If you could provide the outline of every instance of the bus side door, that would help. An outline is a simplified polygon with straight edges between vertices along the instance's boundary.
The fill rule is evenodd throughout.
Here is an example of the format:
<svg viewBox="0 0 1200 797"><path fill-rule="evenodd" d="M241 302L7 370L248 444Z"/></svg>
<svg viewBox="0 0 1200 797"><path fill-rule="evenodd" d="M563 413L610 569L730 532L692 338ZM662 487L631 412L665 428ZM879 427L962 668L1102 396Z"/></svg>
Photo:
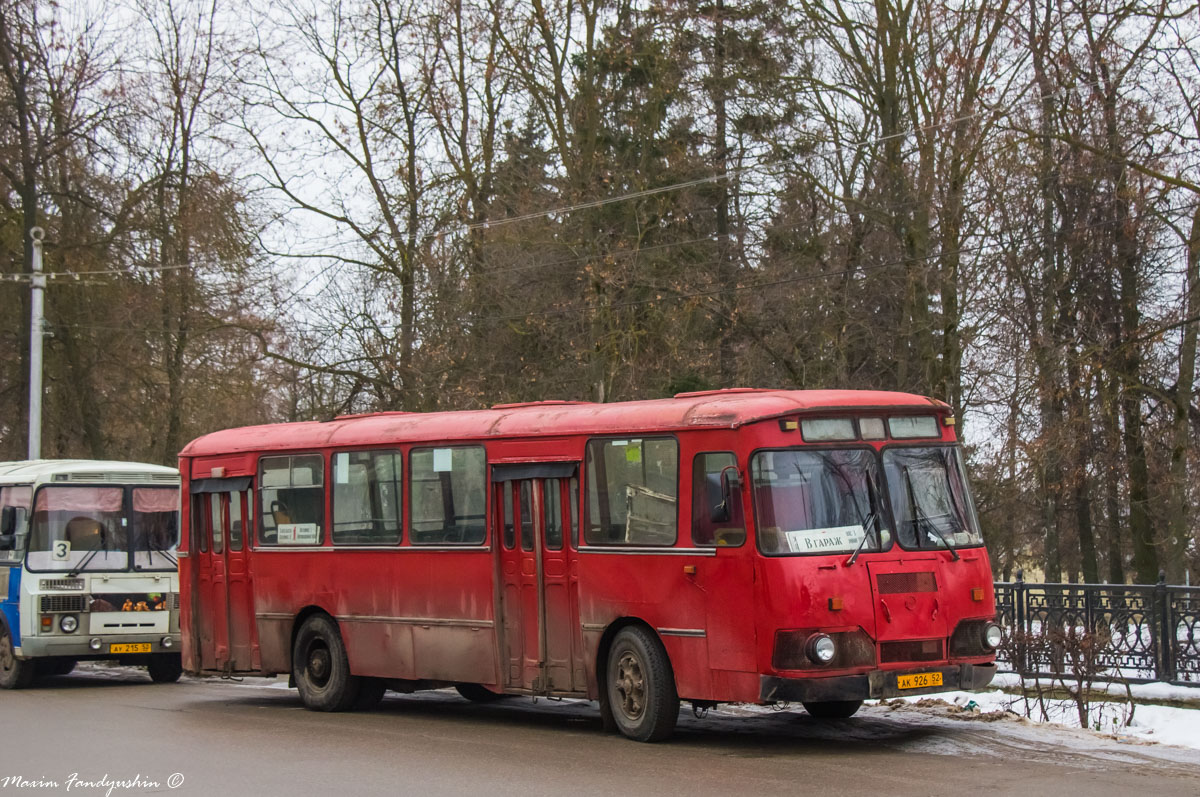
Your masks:
<svg viewBox="0 0 1200 797"><path fill-rule="evenodd" d="M532 478L497 482L494 502L501 574L501 615L503 634L504 687L539 693L583 692L585 685L575 680L583 672L581 646L577 635L579 610L571 588L573 551L569 543L572 505L578 501L569 492L578 489L578 479Z"/></svg>
<svg viewBox="0 0 1200 797"><path fill-rule="evenodd" d="M198 493L193 496L191 555L195 562L195 578L196 598L192 615L195 636L199 651L200 669L207 671L218 670L218 646L223 654L225 645L224 634L225 601L223 544L220 493Z"/></svg>
<svg viewBox="0 0 1200 797"><path fill-rule="evenodd" d="M221 493L221 500L227 507L223 513L227 523L223 530L225 538L226 616L229 668L235 672L257 671L262 667L257 643L250 569L247 551L250 547L248 535L251 502L250 492Z"/></svg>

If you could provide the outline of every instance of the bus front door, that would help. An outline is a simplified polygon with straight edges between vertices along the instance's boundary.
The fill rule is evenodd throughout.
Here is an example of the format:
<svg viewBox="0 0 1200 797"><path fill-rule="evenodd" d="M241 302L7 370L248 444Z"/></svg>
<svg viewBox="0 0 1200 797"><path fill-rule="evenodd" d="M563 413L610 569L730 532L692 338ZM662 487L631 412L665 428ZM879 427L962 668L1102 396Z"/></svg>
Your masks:
<svg viewBox="0 0 1200 797"><path fill-rule="evenodd" d="M577 572L571 544L572 508L578 505L578 479L573 478L531 478L497 482L495 503L502 575L501 607L506 687L542 694L560 694L584 691L581 640L579 636Z"/></svg>

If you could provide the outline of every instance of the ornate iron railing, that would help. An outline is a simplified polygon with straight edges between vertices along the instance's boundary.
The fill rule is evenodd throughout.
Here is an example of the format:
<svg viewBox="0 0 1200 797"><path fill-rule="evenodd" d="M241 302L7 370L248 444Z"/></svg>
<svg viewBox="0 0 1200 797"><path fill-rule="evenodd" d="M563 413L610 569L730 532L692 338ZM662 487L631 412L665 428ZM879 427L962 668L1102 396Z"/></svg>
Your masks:
<svg viewBox="0 0 1200 797"><path fill-rule="evenodd" d="M1030 675L1050 676L1078 670L1083 659L1091 672L1132 682L1164 681L1181 684L1200 684L1200 587L1168 586L1162 574L1156 585L1135 585L1026 583L1020 571L1016 581L995 583L997 617L1006 632L1006 641L997 655L1002 670ZM1071 650L1072 641L1085 651Z"/></svg>

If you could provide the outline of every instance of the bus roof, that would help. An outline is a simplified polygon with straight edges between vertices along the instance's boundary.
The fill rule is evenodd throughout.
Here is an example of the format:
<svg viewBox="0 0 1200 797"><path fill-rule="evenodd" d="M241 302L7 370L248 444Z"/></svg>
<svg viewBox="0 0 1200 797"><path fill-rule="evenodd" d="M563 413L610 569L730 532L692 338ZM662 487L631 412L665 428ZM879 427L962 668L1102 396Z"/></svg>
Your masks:
<svg viewBox="0 0 1200 797"><path fill-rule="evenodd" d="M178 483L178 472L175 468L145 463L116 461L67 459L55 460L42 459L0 463L0 483L13 484L54 480L56 476L67 482L108 482L113 481Z"/></svg>
<svg viewBox="0 0 1200 797"><path fill-rule="evenodd" d="M210 456L262 450L293 450L329 446L363 446L388 442L442 442L488 438L549 436L573 434L648 433L697 428L736 428L752 422L792 415L845 410L950 412L947 404L927 397L900 392L845 390L766 390L739 388L680 394L672 398L612 403L550 401L500 405L490 409L425 413L387 412L339 417L332 420L252 426L219 431L195 439L182 450L181 457Z"/></svg>

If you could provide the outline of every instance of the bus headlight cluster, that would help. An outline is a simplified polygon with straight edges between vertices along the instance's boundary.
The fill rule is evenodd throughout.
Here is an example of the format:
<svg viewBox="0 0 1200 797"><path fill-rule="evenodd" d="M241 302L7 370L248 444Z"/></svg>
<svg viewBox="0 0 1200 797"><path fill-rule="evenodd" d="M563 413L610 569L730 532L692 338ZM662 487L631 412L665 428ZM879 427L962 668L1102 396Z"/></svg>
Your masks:
<svg viewBox="0 0 1200 797"><path fill-rule="evenodd" d="M985 624L983 631L982 640L985 648L989 650L994 650L998 648L1002 642L1003 638L1003 632L1000 626L993 622Z"/></svg>
<svg viewBox="0 0 1200 797"><path fill-rule="evenodd" d="M63 615L59 621L59 627L62 632L67 633L74 633L78 628L78 618L73 615Z"/></svg>
<svg viewBox="0 0 1200 797"><path fill-rule="evenodd" d="M821 665L829 664L835 658L837 651L835 642L829 635L822 633L815 633L808 638L805 648L806 654L813 663Z"/></svg>

